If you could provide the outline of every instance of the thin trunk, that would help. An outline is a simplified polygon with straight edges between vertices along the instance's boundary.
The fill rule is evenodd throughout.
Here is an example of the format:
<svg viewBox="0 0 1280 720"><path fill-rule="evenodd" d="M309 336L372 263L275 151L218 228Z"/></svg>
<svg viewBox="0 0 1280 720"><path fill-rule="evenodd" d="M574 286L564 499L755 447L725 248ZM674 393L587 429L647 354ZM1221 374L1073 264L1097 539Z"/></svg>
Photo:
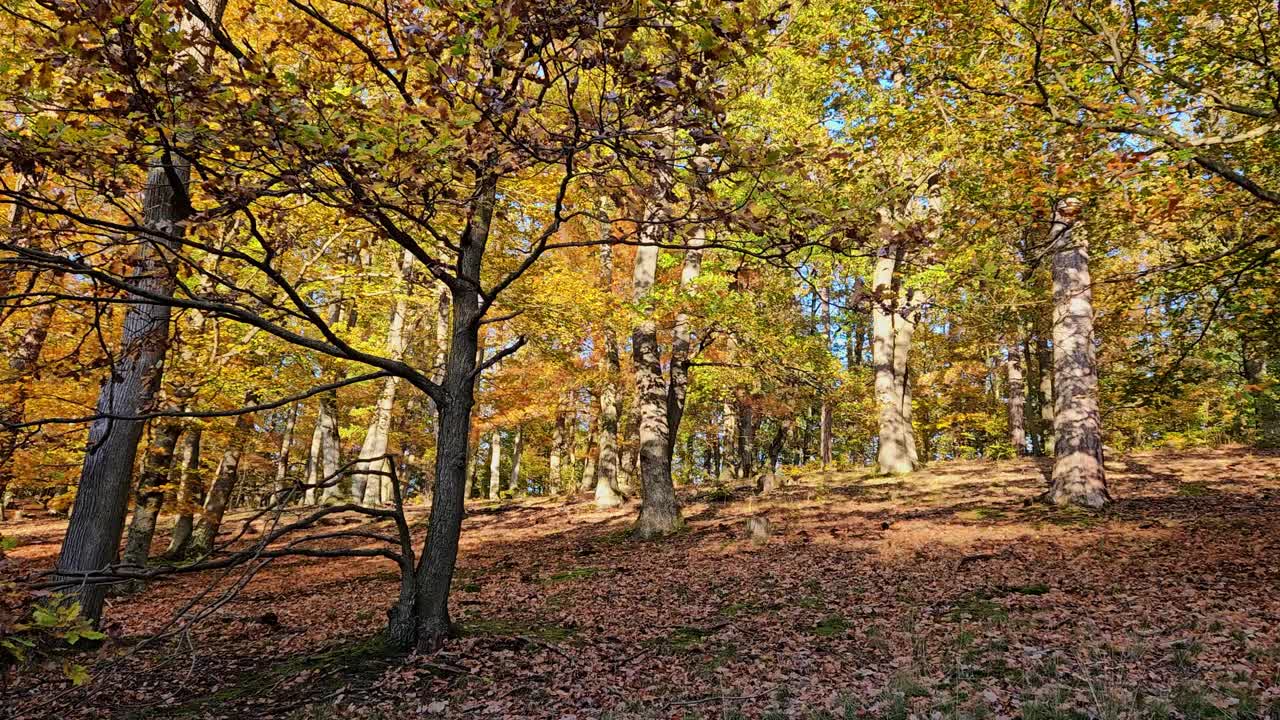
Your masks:
<svg viewBox="0 0 1280 720"><path fill-rule="evenodd" d="M1079 202L1068 198L1056 207L1051 229L1050 245L1053 249L1054 349L1054 387L1056 392L1054 414L1055 458L1049 499L1056 505L1075 504L1098 508L1110 502L1105 477L1098 396L1098 380L1093 342L1093 311L1087 240L1082 229L1077 226Z"/></svg>
<svg viewBox="0 0 1280 720"><path fill-rule="evenodd" d="M246 445L253 431L253 414L246 413L238 416L211 487L203 507L203 511L192 532L190 547L192 554L203 556L209 554L213 549L222 520L239 477L239 466ZM255 401L252 395L246 398L245 405L252 405Z"/></svg>
<svg viewBox="0 0 1280 720"><path fill-rule="evenodd" d="M320 427L321 436L320 453L317 464L317 479L323 486L319 493L321 502L337 502L350 497L350 483L348 478L338 476L338 470L341 465L338 417L338 400L336 391L330 391L320 396L318 423Z"/></svg>
<svg viewBox="0 0 1280 720"><path fill-rule="evenodd" d="M276 478L274 488L273 502L283 502L288 485L288 475L293 441L293 437L300 408L299 404L293 403L286 414L286 421L282 433L276 464Z"/></svg>
<svg viewBox="0 0 1280 720"><path fill-rule="evenodd" d="M181 423L175 418L163 418L152 434L137 490L137 497L122 557L125 565L145 566L148 561L157 518L161 509L173 466L176 445L183 428Z"/></svg>
<svg viewBox="0 0 1280 720"><path fill-rule="evenodd" d="M603 329L605 378L600 393L598 436L596 442L598 449L598 460L596 469L595 503L598 508L615 507L622 504L623 498L619 491L619 470L618 443L620 400L618 390L618 382L621 375L620 353L617 334L612 324L606 322ZM614 281L612 245L606 243L599 246L601 285L606 292L612 294Z"/></svg>
<svg viewBox="0 0 1280 720"><path fill-rule="evenodd" d="M174 505L179 514L172 531L169 545L164 554L167 558L177 558L186 553L192 532L194 511L200 506L204 496L203 482L200 473L200 448L202 432L201 427L193 427L183 435L178 453L177 471L179 475L179 482Z"/></svg>
<svg viewBox="0 0 1280 720"><path fill-rule="evenodd" d="M689 367L692 337L691 321L687 309L681 307L674 320L667 403L668 456L672 455L685 408L689 379ZM681 294L687 298L693 294L693 285L700 273L706 236L703 226L698 226L694 231L685 254L681 275L680 286Z"/></svg>
<svg viewBox="0 0 1280 720"><path fill-rule="evenodd" d="M488 499L496 502L500 497L501 473L501 455L502 439L500 430L495 429L491 435L490 444L489 474L488 483Z"/></svg>
<svg viewBox="0 0 1280 720"><path fill-rule="evenodd" d="M399 378L393 376L385 379L360 451L359 457L370 461L358 463L352 479L352 494L356 501L368 506L391 503L393 499L390 486L390 458L372 460L384 456L387 452L393 412ZM386 344L387 356L398 361L403 357L405 349L404 329L408 310L408 303L405 289L415 258L407 249L402 255L399 274L400 282L389 322Z"/></svg>
<svg viewBox="0 0 1280 720"><path fill-rule="evenodd" d="M319 474L322 466L321 457L323 450L324 426L321 413L318 412L311 437L308 458L304 474L306 489L304 495L304 505L315 505L320 492L319 484L322 478Z"/></svg>
<svg viewBox="0 0 1280 720"><path fill-rule="evenodd" d="M753 409L749 402L741 401L737 414L738 423L737 440L737 479L741 481L750 478L754 471L754 462L755 458L754 439L755 429Z"/></svg>
<svg viewBox="0 0 1280 720"><path fill-rule="evenodd" d="M522 496L525 494L520 482L521 460L523 449L523 425L516 427L515 435L513 441L513 453L509 489L513 496Z"/></svg>
<svg viewBox="0 0 1280 720"><path fill-rule="evenodd" d="M1055 455L1055 418L1054 353L1044 335L1038 335L1035 339L1037 361L1040 377L1039 387L1040 409L1040 425L1042 429L1042 451L1045 456Z"/></svg>
<svg viewBox="0 0 1280 720"><path fill-rule="evenodd" d="M729 482L738 476L737 433L739 426L736 405L726 400L722 407L723 440L721 442L721 466L718 471L717 480L723 483Z"/></svg>
<svg viewBox="0 0 1280 720"><path fill-rule="evenodd" d="M1008 383L1007 404L1010 432L1010 442L1017 456L1026 455L1025 408L1025 386L1021 364L1020 349L1012 345L1007 352L1006 368Z"/></svg>
<svg viewBox="0 0 1280 720"><path fill-rule="evenodd" d="M679 529L682 523L671 473L670 452L671 448L667 409L668 388L664 377L651 296L656 277L659 252L655 236L660 230L656 209L661 200L653 200L646 209L647 222L641 231L641 243L636 249L633 277L633 295L635 302L645 308L644 318L633 330L632 342L639 414L639 455L642 504L634 533L642 539L669 534Z"/></svg>
<svg viewBox="0 0 1280 720"><path fill-rule="evenodd" d="M833 428L832 417L832 408L829 399L824 395L820 409L819 432L819 450L822 468L826 469L832 462ZM831 285L830 280L824 286L819 289L819 298L821 305L821 316L827 343L828 350L830 350L834 340L831 310Z"/></svg>
<svg viewBox="0 0 1280 720"><path fill-rule="evenodd" d="M563 488L562 465L567 426L566 415L562 407L556 414L554 431L552 438L549 459L548 489L550 494L558 494Z"/></svg>
<svg viewBox="0 0 1280 720"><path fill-rule="evenodd" d="M592 416L589 420L587 426L588 427L585 445L583 472L578 485L578 491L583 492L589 492L593 490L596 484L597 461L596 463L598 425L599 421L598 416ZM587 408L590 415L590 401Z"/></svg>

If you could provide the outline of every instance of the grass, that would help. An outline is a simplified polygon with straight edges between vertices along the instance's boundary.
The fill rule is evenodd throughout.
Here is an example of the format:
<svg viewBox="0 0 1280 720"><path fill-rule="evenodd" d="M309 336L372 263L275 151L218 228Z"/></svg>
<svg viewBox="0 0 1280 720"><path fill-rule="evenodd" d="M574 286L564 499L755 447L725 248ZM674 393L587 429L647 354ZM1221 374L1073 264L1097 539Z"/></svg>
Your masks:
<svg viewBox="0 0 1280 720"><path fill-rule="evenodd" d="M830 637L841 636L847 633L851 626L847 620L841 616L837 615L831 615L819 621L812 629L813 634L823 637Z"/></svg>

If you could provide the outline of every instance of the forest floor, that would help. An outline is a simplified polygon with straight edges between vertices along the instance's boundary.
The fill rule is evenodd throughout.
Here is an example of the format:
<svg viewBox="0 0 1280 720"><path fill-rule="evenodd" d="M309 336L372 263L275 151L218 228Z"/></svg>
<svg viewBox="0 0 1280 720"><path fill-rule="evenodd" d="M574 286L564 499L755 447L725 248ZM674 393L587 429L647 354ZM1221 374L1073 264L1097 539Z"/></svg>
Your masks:
<svg viewBox="0 0 1280 720"><path fill-rule="evenodd" d="M601 513L586 500L532 500L474 506L466 522L452 608L464 634L435 655L387 659L376 639L397 586L395 569L381 559L292 559L273 562L207 619L175 638L144 645L191 596L216 582L224 590L241 574L204 573L157 583L140 594L114 598L108 611L111 639L86 662L93 678L76 689L55 675L15 677L0 712L14 717L567 718L871 718L882 720L1153 718L1280 720L1280 456L1230 449L1133 454L1107 462L1115 504L1102 515L1039 505L1047 462L940 463L907 478L870 478L865 471L808 474L765 499L742 489L725 498L683 489L688 529L673 538L637 544L625 536L636 507ZM27 571L51 565L64 522L46 519L5 524L3 531L23 543L9 555ZM746 539L745 519L769 517L774 535L761 547Z"/></svg>

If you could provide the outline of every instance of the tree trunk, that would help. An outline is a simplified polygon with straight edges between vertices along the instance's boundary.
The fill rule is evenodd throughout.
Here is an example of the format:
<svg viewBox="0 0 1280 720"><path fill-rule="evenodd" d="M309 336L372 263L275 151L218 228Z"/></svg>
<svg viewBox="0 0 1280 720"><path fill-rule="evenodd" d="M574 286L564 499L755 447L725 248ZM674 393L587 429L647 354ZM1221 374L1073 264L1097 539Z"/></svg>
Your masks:
<svg viewBox="0 0 1280 720"><path fill-rule="evenodd" d="M878 471L883 474L904 474L913 471L918 465L910 414L910 386L907 374L907 357L914 323L901 316L896 270L903 253L902 247L891 242L881 249L875 264L873 282L874 301L873 310L873 359L876 395L879 408L879 446L877 459Z"/></svg>
<svg viewBox="0 0 1280 720"><path fill-rule="evenodd" d="M489 474L488 483L488 499L496 502L500 497L501 473L501 455L502 439L500 430L495 429L491 435L490 444Z"/></svg>
<svg viewBox="0 0 1280 720"><path fill-rule="evenodd" d="M523 425L518 425L515 431L515 435L513 441L513 453L509 489L513 496L521 496L526 495L521 485L520 473L521 469L521 458L523 450Z"/></svg>
<svg viewBox="0 0 1280 720"><path fill-rule="evenodd" d="M688 388L692 333L691 323L688 311L682 307L676 315L674 320L667 403L668 456L672 456L685 408ZM706 237L704 227L698 226L694 231L685 254L681 275L680 290L685 299L693 294L693 285L700 273Z"/></svg>
<svg viewBox="0 0 1280 720"><path fill-rule="evenodd" d="M319 454L313 466L317 484L324 486L318 491L320 502L337 502L350 496L350 485L347 478L338 477L338 471L341 466L340 451L340 440L338 422L338 401L336 391L329 391L320 396L317 424L320 435Z"/></svg>
<svg viewBox="0 0 1280 720"><path fill-rule="evenodd" d="M148 560L157 519L163 503L173 466L176 445L183 428L177 418L162 418L152 436L138 486L135 505L122 558L123 562L128 565L145 566Z"/></svg>
<svg viewBox="0 0 1280 720"><path fill-rule="evenodd" d="M824 396L820 408L819 433L819 450L822 468L826 469L832 462L833 428L832 417L832 409L829 399ZM819 291L819 297L821 305L821 315L828 348L830 350L834 340L831 310L831 284L829 280Z"/></svg>
<svg viewBox="0 0 1280 720"><path fill-rule="evenodd" d="M77 573L100 570L116 560L123 529L132 472L144 421L117 419L121 416L136 416L150 408L159 385L163 361L168 345L171 308L167 303L152 304L137 297L127 308L114 366L99 393L95 414L103 416L92 423L75 501L57 563L62 578L73 579ZM188 192L191 165L187 159L168 154L151 166L143 196L143 225L148 231L136 236L137 245L132 282L141 290L162 297L171 296L177 279L166 257L174 238L181 237L189 213ZM82 615L96 623L101 617L106 585L83 585L77 593ZM206 15L218 23L226 0L200 0ZM200 64L207 70L211 57L204 56Z"/></svg>
<svg viewBox="0 0 1280 720"><path fill-rule="evenodd" d="M193 554L200 556L208 555L213 549L222 520L239 478L239 465L254 426L253 414L246 413L237 416L232 432L203 507L203 511L192 532L190 547ZM256 400L251 393L245 400L246 405L252 405Z"/></svg>
<svg viewBox="0 0 1280 720"><path fill-rule="evenodd" d="M463 512L471 417L474 401L476 358L480 318L479 294L481 266L495 204L497 185L495 177L484 177L481 181L467 228L460 246L457 264L459 279L451 291L453 298L452 337L447 355L442 391L448 401L438 405L436 485L422 558L415 572L412 598L403 596L389 614L387 640L392 647L407 648L413 646L426 653L439 648L450 633L449 592L456 563Z"/></svg>
<svg viewBox="0 0 1280 720"><path fill-rule="evenodd" d="M555 426L552 438L549 459L548 489L551 494L558 494L563 488L562 468L564 447L565 443L567 426L566 416L563 408L559 408L556 413Z"/></svg>
<svg viewBox="0 0 1280 720"><path fill-rule="evenodd" d="M737 414L739 428L737 434L737 477L739 481L749 479L754 472L755 446L754 440L755 429L753 409L749 402L741 401Z"/></svg>
<svg viewBox="0 0 1280 720"><path fill-rule="evenodd" d="M1055 505L1076 504L1096 508L1104 506L1110 501L1105 477L1098 396L1098 380L1093 342L1093 311L1087 240L1082 230L1076 226L1080 201L1065 199L1057 205L1051 227L1050 245L1053 249L1054 351L1054 387L1056 395L1054 413L1055 461L1049 498Z"/></svg>
<svg viewBox="0 0 1280 720"><path fill-rule="evenodd" d="M288 476L293 439L296 423L300 410L299 404L293 403L287 412L285 425L283 429L277 460L274 502L279 503L284 501L289 484Z"/></svg>
<svg viewBox="0 0 1280 720"><path fill-rule="evenodd" d="M583 468L583 472L578 485L578 492L588 492L593 490L596 484L596 460L598 425L599 418L591 415L590 410L591 404L589 395L588 410L589 419L587 425Z"/></svg>
<svg viewBox="0 0 1280 720"><path fill-rule="evenodd" d="M1055 455L1055 419L1054 354L1044 335L1037 334L1035 341L1035 350L1040 377L1039 387L1040 409L1040 425L1042 429L1042 451L1045 456Z"/></svg>
<svg viewBox="0 0 1280 720"><path fill-rule="evenodd" d="M638 408L633 404L626 408L620 425L619 446L618 489L621 494L630 496L635 486L635 478L637 469L638 427L639 422L638 413Z"/></svg>
<svg viewBox="0 0 1280 720"><path fill-rule="evenodd" d="M204 496L203 482L200 473L200 448L202 429L197 426L187 431L182 437L178 454L178 463L179 483L174 505L179 514L172 531L170 543L164 554L168 558L178 558L186 553L192 532L194 511L200 506Z"/></svg>
<svg viewBox="0 0 1280 720"><path fill-rule="evenodd" d="M1007 403L1010 433L1010 442L1016 455L1021 456L1026 455L1025 408L1025 386L1021 364L1020 349L1016 346L1011 346L1008 351L1006 363L1006 369L1008 382Z"/></svg>
<svg viewBox="0 0 1280 720"><path fill-rule="evenodd" d="M656 276L659 252L655 235L661 229L651 222L657 219L653 208L659 201L654 200L646 211L648 223L641 230L641 243L636 249L633 277L634 301L645 309L644 319L633 330L632 342L639 414L639 451L642 503L635 530L636 536L643 539L673 533L681 527L682 521L671 475L671 448L667 410L668 387L664 377L657 335L657 324L652 312L652 291Z"/></svg>

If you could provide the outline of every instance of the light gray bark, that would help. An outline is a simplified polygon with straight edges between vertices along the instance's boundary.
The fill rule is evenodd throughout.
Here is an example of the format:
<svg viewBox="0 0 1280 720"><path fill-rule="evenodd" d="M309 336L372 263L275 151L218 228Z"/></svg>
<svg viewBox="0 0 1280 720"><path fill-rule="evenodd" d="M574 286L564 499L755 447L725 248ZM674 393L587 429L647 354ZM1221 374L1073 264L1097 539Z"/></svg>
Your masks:
<svg viewBox="0 0 1280 720"><path fill-rule="evenodd" d="M502 439L500 430L496 429L491 433L490 447L488 490L488 498L493 501L500 499Z"/></svg>
<svg viewBox="0 0 1280 720"><path fill-rule="evenodd" d="M274 499L278 502L283 501L289 485L288 478L293 439L297 419L300 412L300 407L299 403L293 403L286 412L285 426L282 431L281 441L276 462L276 478L274 487L275 493Z"/></svg>
<svg viewBox="0 0 1280 720"><path fill-rule="evenodd" d="M521 461L523 450L523 426L519 424L516 428L513 443L513 450L511 472L509 483L509 488L513 496L523 496L525 493L521 483Z"/></svg>
<svg viewBox="0 0 1280 720"><path fill-rule="evenodd" d="M657 222L660 218L655 208L660 201L653 201L646 208L646 223L640 230L641 243L636 249L633 276L633 300L644 309L644 317L633 331L632 342L639 414L639 454L642 503L634 533L642 539L669 534L678 530L682 523L671 473L670 431L667 412L668 387L664 377L657 335L657 323L652 312L652 291L656 277L659 253L656 234L662 231Z"/></svg>
<svg viewBox="0 0 1280 720"><path fill-rule="evenodd" d="M338 477L338 470L341 465L338 417L338 400L336 391L331 391L320 395L317 422L320 435L319 454L313 465L315 476L315 482L323 485L318 492L320 502L338 502L350 496L350 485L349 478Z"/></svg>
<svg viewBox="0 0 1280 720"><path fill-rule="evenodd" d="M902 246L891 242L882 247L875 262L873 281L873 358L876 397L879 408L879 445L877 457L878 472L885 474L904 474L913 471L919 465L911 419L911 401L908 371L908 354L915 323L910 317L904 317L904 309L908 314L911 308L903 308L896 273L903 254Z"/></svg>
<svg viewBox="0 0 1280 720"><path fill-rule="evenodd" d="M1051 226L1050 245L1053 250L1054 350L1054 389L1056 394L1054 412L1055 458L1049 500L1055 504L1074 504L1097 508L1110 502L1105 476L1098 396L1098 382L1093 335L1092 285L1089 268L1088 244L1083 229L1078 226L1080 202L1069 198L1057 204Z"/></svg>
<svg viewBox="0 0 1280 720"><path fill-rule="evenodd" d="M353 498L365 505L370 506L392 502L390 468L390 459L372 460L387 454L392 417L399 378L393 376L385 379L374 408L374 412L362 445L359 458L371 461L357 463L352 479L352 490ZM404 331L408 309L407 297L405 288L415 260L412 254L406 250L401 257L399 275L401 279L397 287L397 295L389 322L386 340L386 356L398 361L403 357L405 349Z"/></svg>
<svg viewBox="0 0 1280 720"><path fill-rule="evenodd" d="M212 551L226 510L239 477L239 465L253 428L253 415L246 413L237 417L219 466L200 515L193 530L190 543L191 553L200 556L207 555ZM252 395L246 399L246 405L252 405L255 401Z"/></svg>
<svg viewBox="0 0 1280 720"><path fill-rule="evenodd" d="M1022 370L1020 348L1013 346L1008 349L1006 364L1008 387L1007 405L1010 433L1010 442L1016 454L1020 456L1026 455L1025 409L1025 383Z"/></svg>
<svg viewBox="0 0 1280 720"><path fill-rule="evenodd" d="M202 429L196 425L183 434L177 456L178 487L174 505L179 514L172 531L169 545L164 554L168 558L177 558L185 554L188 547L193 526L194 511L201 505L204 495L204 489L200 471L200 450Z"/></svg>
<svg viewBox="0 0 1280 720"><path fill-rule="evenodd" d="M130 565L145 566L148 561L157 518L161 509L173 466L176 445L183 428L181 422L175 418L163 418L158 421L151 438L138 485L135 504L122 557L123 562Z"/></svg>
<svg viewBox="0 0 1280 720"><path fill-rule="evenodd" d="M616 507L622 503L622 496L619 491L618 462L619 398L617 384L621 373L620 354L616 330L606 321L603 331L605 380L602 385L599 398L598 461L596 470L595 503L598 508ZM601 282L606 291L613 293L613 254L611 245L603 244L600 248L600 260Z"/></svg>

